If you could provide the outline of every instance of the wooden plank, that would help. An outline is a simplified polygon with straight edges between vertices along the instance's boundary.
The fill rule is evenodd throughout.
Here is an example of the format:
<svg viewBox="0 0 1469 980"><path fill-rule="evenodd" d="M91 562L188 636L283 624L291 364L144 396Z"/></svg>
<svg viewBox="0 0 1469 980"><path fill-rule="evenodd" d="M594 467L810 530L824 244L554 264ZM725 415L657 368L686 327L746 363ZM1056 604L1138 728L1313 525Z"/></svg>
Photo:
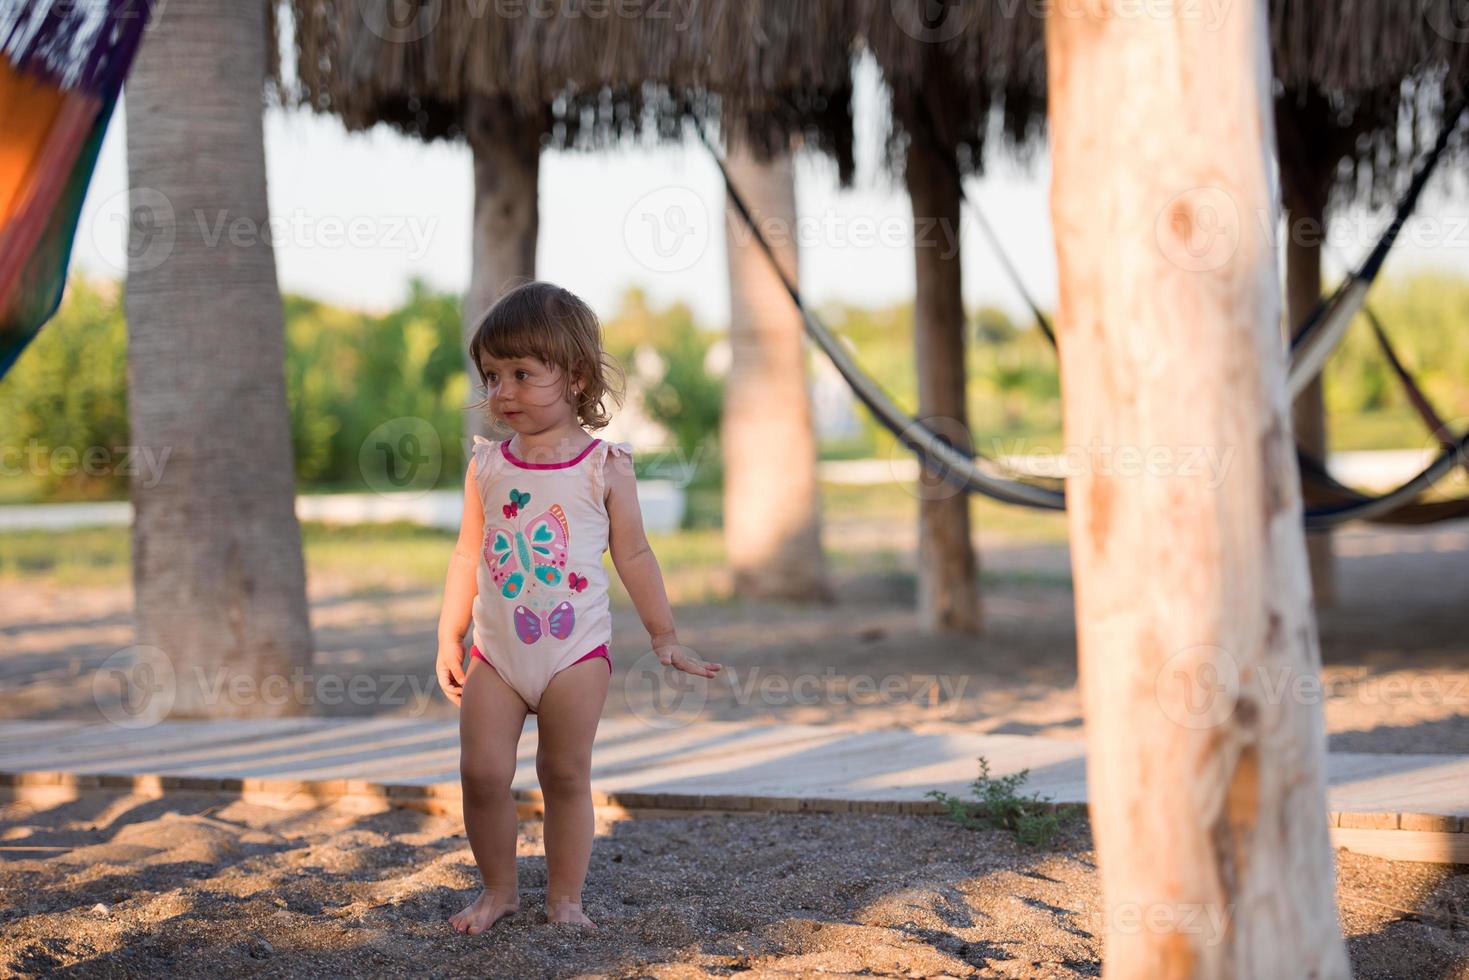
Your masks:
<svg viewBox="0 0 1469 980"><path fill-rule="evenodd" d="M1376 857L1392 860L1450 864L1469 864L1469 834L1421 831L1389 830L1336 827L1331 829L1332 846Z"/></svg>
<svg viewBox="0 0 1469 980"><path fill-rule="evenodd" d="M160 724L158 737L120 739L114 727L112 743L97 749L88 744L65 746L26 761L26 768L52 768L60 766L88 771L205 773L257 775L295 757L318 758L353 743L395 744L404 728L426 733L428 738L450 731L457 740L457 731L449 721L406 722L383 719L323 723L320 719L297 724L247 726L231 732L224 739L209 736L214 722L177 722ZM0 765L10 765L10 760L0 760ZM265 760L252 767L251 760Z"/></svg>
<svg viewBox="0 0 1469 980"><path fill-rule="evenodd" d="M18 765L34 768L63 765L79 767L76 760L82 759L96 762L143 757L160 758L172 751L190 751L222 749L240 742L256 745L269 739L308 738L323 733L332 734L340 724L327 719L299 719L290 721L232 720L188 722L166 722L144 729L129 730L105 723L90 725L83 730L47 743L43 749L32 746L22 750L12 750L0 756L0 766L11 767Z"/></svg>
<svg viewBox="0 0 1469 980"><path fill-rule="evenodd" d="M933 805L925 793L935 789L968 799L980 755L989 759L994 777L1030 769L1025 789L1063 803L1086 802L1084 747L1079 741L956 732L916 732L900 729L852 730L823 726L699 722L674 731L653 729L634 718L609 719L600 728L593 760L593 788L611 800L657 800L720 810L760 807L861 809L865 806ZM454 719L300 719L167 722L146 731L126 732L109 725L20 721L0 723L0 737L47 743L45 751L0 752L0 770L151 775L168 784L223 787L244 780L315 786L339 781L458 792L458 734ZM1330 810L1338 829L1452 833L1464 827L1469 813L1469 759L1454 756L1348 753L1331 756ZM535 770L536 726L529 724L520 746L513 786L519 792L538 792ZM128 778L113 786L141 786Z"/></svg>

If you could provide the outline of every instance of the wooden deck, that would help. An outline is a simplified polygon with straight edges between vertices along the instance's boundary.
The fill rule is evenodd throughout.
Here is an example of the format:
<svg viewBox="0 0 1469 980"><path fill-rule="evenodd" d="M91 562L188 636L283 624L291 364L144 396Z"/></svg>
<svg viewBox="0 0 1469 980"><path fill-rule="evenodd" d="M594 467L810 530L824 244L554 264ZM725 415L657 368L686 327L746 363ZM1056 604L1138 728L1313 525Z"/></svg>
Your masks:
<svg viewBox="0 0 1469 980"><path fill-rule="evenodd" d="M995 777L1029 769L1025 788L1061 803L1085 803L1084 743L1013 735L928 734L899 729L860 731L831 727L708 722L661 730L627 719L602 721L593 758L593 799L599 807L633 815L687 810L939 813L944 808L924 795L932 789L966 797L983 755ZM232 792L269 802L313 805L323 801L458 811L458 727L453 720L372 719L362 720L300 719L163 723L140 730L71 722L21 721L0 723L0 797L49 801L89 791ZM1469 863L1469 756L1333 753L1328 766L1332 834L1337 845L1392 858ZM541 814L534 764L538 733L532 718L522 739L514 785L524 818Z"/></svg>

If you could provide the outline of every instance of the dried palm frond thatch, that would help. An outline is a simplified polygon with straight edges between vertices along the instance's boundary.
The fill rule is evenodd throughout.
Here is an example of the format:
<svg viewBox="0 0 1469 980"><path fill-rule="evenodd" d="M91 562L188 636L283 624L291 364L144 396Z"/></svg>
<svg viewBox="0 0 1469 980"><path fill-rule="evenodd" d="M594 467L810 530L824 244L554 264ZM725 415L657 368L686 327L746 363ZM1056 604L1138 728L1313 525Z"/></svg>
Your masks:
<svg viewBox="0 0 1469 980"><path fill-rule="evenodd" d="M1270 29L1280 125L1304 125L1309 132L1284 136L1298 145L1295 160L1340 163L1335 182L1342 198L1382 203L1396 190L1435 136L1445 107L1463 96L1469 80L1469 23L1454 13L1457 0L1270 0ZM921 0L851 0L857 33L880 67L895 105L888 126L887 167L895 174L902 173L903 146L915 124L914 104L921 99L938 119L965 170L978 172L987 137L999 137L1012 156L1030 160L1044 143L1046 121L1045 17L1049 11L1063 17L1068 4L1030 0L957 0L943 5ZM1203 4L1191 6L1192 16L1218 16Z"/></svg>
<svg viewBox="0 0 1469 980"><path fill-rule="evenodd" d="M790 0L780 3L692 0L682 3L591 0L567 0L543 6L518 0L423 0L408 17L390 18L403 5L387 0L287 0L295 33L296 79L288 100L339 116L350 130L383 122L425 139L461 137L464 104L475 97L503 99L529 118L550 108L554 121L547 140L552 146L592 148L648 134L658 139L679 137L688 112L746 135L757 152L774 152L798 141L835 157L844 183L852 176L851 31L846 0Z"/></svg>

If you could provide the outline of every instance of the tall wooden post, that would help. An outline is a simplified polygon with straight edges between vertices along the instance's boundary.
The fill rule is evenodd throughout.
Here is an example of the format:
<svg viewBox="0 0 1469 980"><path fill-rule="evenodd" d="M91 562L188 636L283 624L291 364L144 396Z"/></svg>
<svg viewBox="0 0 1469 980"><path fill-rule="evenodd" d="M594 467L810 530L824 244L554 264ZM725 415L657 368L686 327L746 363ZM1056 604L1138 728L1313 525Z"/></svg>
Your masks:
<svg viewBox="0 0 1469 980"><path fill-rule="evenodd" d="M730 338L732 361L725 383L721 435L724 470L724 541L735 594L752 598L776 598L827 603L835 600L823 551L817 457L818 451L809 389L806 348L801 318L774 269L732 203L726 205L726 235L730 298ZM730 140L726 163L731 179L769 240L785 274L794 281L799 277L794 161L788 152L768 161L759 160L742 138Z"/></svg>
<svg viewBox="0 0 1469 980"><path fill-rule="evenodd" d="M285 383L283 314L270 228L260 94L267 60L264 5L212 0L183 0L152 17L127 86L127 151L131 200L126 304L131 442L167 462L154 482L135 469L130 483L134 509L132 564L138 643L161 652L130 683L150 675L142 694L148 710L185 717L236 717L304 714L310 706L294 694L293 678L311 664L312 645Z"/></svg>
<svg viewBox="0 0 1469 980"><path fill-rule="evenodd" d="M1058 254L1061 370L1067 442L1090 460L1067 480L1092 819L1103 884L1107 978L1347 977L1350 972L1337 921L1325 799L1325 741L1319 700L1298 693L1320 674L1281 350L1269 152L1273 148L1266 0L1234 4L1217 24L1164 8L1132 9L1094 0L1056 7L1046 25L1053 163L1052 207Z"/></svg>
<svg viewBox="0 0 1469 980"><path fill-rule="evenodd" d="M914 221L915 296L914 329L919 418L958 447L973 451L966 402L966 366L959 237L961 199L953 162L946 163L940 155L953 152L935 139L916 137L909 142L905 172ZM920 478L918 609L920 626L925 632L978 633L982 627L978 561L972 541L970 497L931 473Z"/></svg>
<svg viewBox="0 0 1469 980"><path fill-rule="evenodd" d="M506 98L474 96L466 101L464 130L473 156L474 202L470 281L463 312L464 356L471 387L479 383L479 375L468 355L468 342L482 315L514 284L535 277L539 222L538 196L541 138L548 128L549 119L517 113ZM485 412L466 413L465 445L472 443L474 435L492 436Z"/></svg>
<svg viewBox="0 0 1469 980"><path fill-rule="evenodd" d="M1333 158L1320 173L1293 172L1282 166L1282 196L1287 218L1286 229L1287 324L1291 330L1298 328L1320 300L1322 285L1321 262L1326 230L1326 207L1330 181L1335 164ZM1297 396L1291 408L1295 440L1302 450L1324 463L1328 454L1323 375L1319 375ZM1336 598L1336 579L1332 537L1329 530L1308 535L1307 542L1310 575L1315 603L1319 607L1334 606Z"/></svg>

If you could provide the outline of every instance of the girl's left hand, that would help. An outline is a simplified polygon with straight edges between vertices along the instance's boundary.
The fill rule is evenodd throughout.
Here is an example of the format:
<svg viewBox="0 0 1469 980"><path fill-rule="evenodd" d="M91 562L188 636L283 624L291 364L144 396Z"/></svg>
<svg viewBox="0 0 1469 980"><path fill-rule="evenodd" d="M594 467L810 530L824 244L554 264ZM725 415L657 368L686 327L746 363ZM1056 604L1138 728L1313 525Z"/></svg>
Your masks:
<svg viewBox="0 0 1469 980"><path fill-rule="evenodd" d="M682 671L699 676L714 677L722 668L719 663L706 662L696 655L692 649L675 642L655 642L653 646L654 652L661 664L674 667Z"/></svg>

